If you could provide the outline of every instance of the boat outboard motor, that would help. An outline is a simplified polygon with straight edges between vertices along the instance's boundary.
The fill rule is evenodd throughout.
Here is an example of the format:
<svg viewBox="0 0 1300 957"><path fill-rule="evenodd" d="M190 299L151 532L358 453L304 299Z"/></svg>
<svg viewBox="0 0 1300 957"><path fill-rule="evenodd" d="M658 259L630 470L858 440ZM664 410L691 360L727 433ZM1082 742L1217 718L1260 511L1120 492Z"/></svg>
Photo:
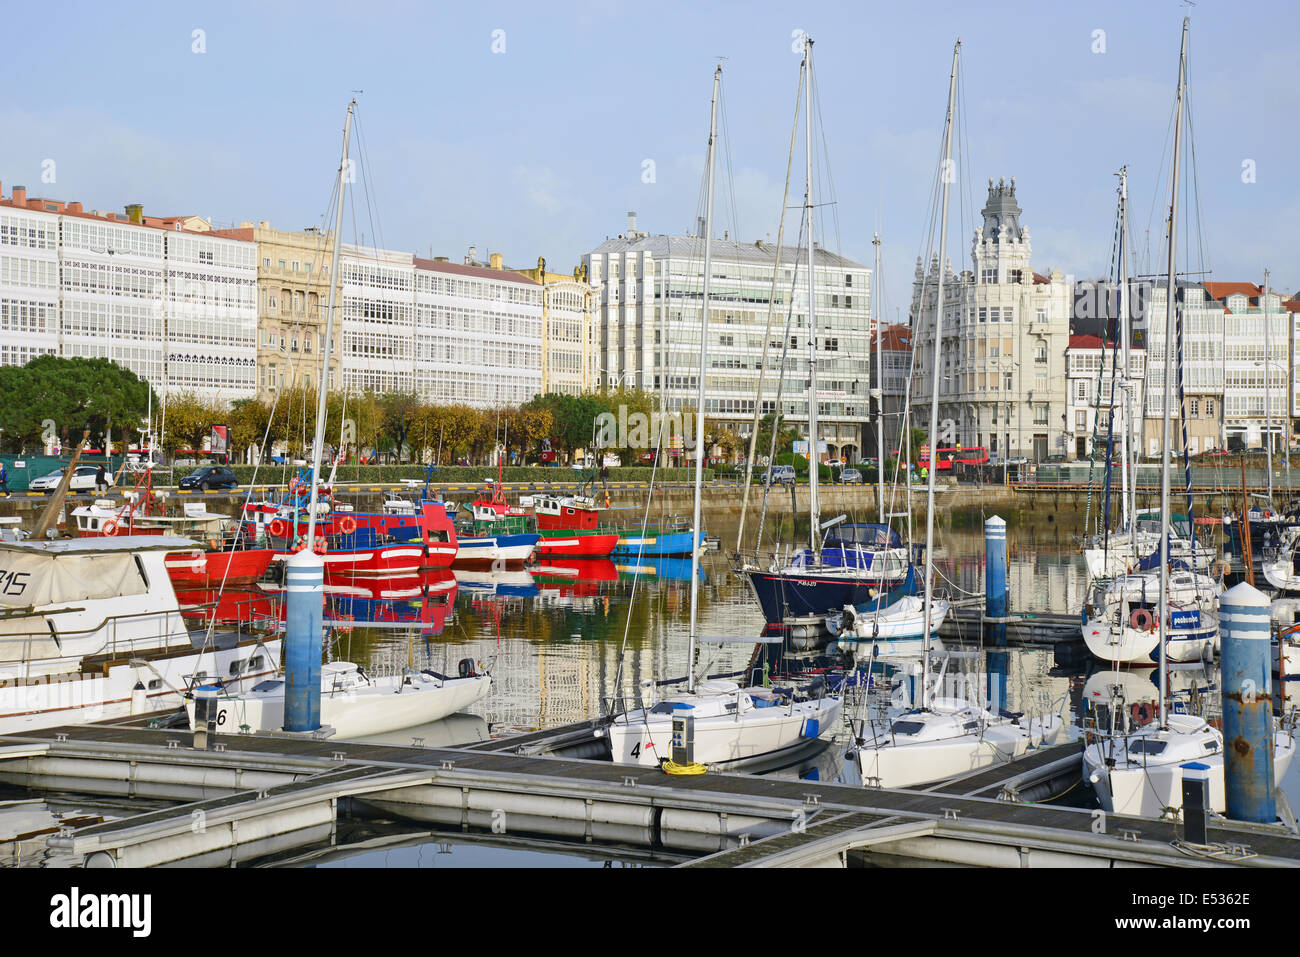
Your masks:
<svg viewBox="0 0 1300 957"><path fill-rule="evenodd" d="M824 676L818 675L809 683L806 694L810 699L824 697L827 690L827 683Z"/></svg>
<svg viewBox="0 0 1300 957"><path fill-rule="evenodd" d="M470 658L464 658L459 661L458 666L458 676L461 678L471 678L476 676L474 659Z"/></svg>

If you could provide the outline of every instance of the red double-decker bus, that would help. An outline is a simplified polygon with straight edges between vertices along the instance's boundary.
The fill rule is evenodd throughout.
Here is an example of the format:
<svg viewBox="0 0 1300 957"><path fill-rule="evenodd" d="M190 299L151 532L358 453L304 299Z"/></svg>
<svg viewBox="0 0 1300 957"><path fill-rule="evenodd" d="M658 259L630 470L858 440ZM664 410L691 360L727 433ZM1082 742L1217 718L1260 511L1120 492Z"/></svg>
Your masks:
<svg viewBox="0 0 1300 957"><path fill-rule="evenodd" d="M987 464L989 460L987 449L983 447L959 447L937 449L937 470L951 470L954 465L969 465L973 466ZM921 447L919 459L919 465L929 467L929 447Z"/></svg>

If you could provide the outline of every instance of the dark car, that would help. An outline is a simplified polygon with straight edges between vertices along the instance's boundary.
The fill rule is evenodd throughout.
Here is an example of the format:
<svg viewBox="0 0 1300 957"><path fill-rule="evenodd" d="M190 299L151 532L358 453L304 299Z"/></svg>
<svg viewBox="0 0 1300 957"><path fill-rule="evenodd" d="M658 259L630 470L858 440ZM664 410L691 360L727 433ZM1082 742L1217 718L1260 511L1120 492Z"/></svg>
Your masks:
<svg viewBox="0 0 1300 957"><path fill-rule="evenodd" d="M231 469L226 466L201 466L180 480L179 489L192 489L196 490L223 489L232 490L238 487L238 481Z"/></svg>

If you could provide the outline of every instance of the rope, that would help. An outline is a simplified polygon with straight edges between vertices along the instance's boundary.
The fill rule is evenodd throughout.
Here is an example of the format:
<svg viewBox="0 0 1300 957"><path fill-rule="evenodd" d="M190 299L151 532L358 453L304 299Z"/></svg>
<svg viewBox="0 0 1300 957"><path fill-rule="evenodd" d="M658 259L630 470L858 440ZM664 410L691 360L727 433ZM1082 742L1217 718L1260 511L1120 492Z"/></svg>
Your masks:
<svg viewBox="0 0 1300 957"><path fill-rule="evenodd" d="M680 776L693 776L702 775L706 773L708 769L706 765L696 762L680 764L670 760L664 760L661 765L661 768L666 774Z"/></svg>

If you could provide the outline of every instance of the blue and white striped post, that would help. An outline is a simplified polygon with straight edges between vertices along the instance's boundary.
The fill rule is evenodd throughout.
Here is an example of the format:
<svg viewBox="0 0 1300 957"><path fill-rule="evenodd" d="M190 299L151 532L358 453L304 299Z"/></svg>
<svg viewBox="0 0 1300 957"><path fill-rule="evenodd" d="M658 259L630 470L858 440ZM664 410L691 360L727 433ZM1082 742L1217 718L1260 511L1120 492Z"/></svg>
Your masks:
<svg viewBox="0 0 1300 957"><path fill-rule="evenodd" d="M286 637L285 641L286 687L283 727L285 731L316 731L320 726L321 661L322 655L321 640L324 596L323 583L324 560L311 550L305 549L290 556L286 562Z"/></svg>
<svg viewBox="0 0 1300 957"><path fill-rule="evenodd" d="M1236 820L1271 824L1276 821L1274 782L1269 618L1271 601L1261 592L1243 581L1220 596L1221 654L1226 811L1227 817Z"/></svg>
<svg viewBox="0 0 1300 957"><path fill-rule="evenodd" d="M986 600L985 619L1005 619L1008 613L1007 560L1006 521L995 515L985 521L986 569L985 594ZM1006 708L1006 690L1008 666L1007 651L986 651L987 687L988 708L995 713ZM984 630L985 644L1000 648L1006 646L1006 622L1002 621L986 621Z"/></svg>

